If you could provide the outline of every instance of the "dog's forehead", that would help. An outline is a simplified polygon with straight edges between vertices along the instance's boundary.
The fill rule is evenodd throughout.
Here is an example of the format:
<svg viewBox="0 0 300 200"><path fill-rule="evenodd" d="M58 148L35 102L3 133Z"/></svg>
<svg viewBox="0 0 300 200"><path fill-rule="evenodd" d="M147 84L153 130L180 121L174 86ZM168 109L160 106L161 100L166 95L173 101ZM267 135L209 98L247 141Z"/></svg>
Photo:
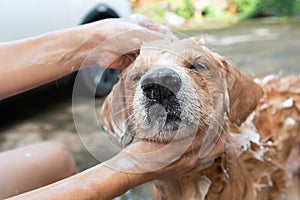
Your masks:
<svg viewBox="0 0 300 200"><path fill-rule="evenodd" d="M187 39L182 39L184 40L174 41L163 40L146 43L141 46L140 55L140 57L154 60L163 58L167 60L176 58L179 59L191 59L195 57L199 56L199 54L205 54L205 52L203 44L201 40Z"/></svg>

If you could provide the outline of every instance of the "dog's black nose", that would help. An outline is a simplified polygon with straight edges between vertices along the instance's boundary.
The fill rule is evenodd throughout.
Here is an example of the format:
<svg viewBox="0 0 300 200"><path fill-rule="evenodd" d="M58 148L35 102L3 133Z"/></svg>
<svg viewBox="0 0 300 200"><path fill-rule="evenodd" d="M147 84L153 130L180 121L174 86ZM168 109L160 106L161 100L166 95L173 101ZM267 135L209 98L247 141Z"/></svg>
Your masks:
<svg viewBox="0 0 300 200"><path fill-rule="evenodd" d="M176 94L180 89L182 82L180 76L173 70L169 68L157 68L159 69L154 69L149 71L142 77L141 82L141 87L143 91L144 95L151 99L160 100L166 99L176 95Z"/></svg>

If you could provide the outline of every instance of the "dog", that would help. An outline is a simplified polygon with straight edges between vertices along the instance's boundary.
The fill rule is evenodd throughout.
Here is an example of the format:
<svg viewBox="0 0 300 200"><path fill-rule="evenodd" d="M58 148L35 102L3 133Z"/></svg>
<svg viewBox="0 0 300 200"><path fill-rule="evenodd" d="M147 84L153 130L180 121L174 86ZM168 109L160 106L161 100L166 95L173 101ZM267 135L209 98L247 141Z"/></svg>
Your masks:
<svg viewBox="0 0 300 200"><path fill-rule="evenodd" d="M131 142L135 138L167 143L173 140L181 140L192 135L200 135L202 139L199 156L205 157L212 148L221 134L225 135L225 152L218 156L209 167L201 170L196 170L182 177L159 180L154 183L154 199L241 199L245 200L262 199L300 199L299 189L300 121L300 78L295 76L282 77L278 74L259 79L253 79L244 74L236 67L230 64L227 59L208 49L202 40L190 38L177 41L162 41L150 42L142 45L139 55L131 65L123 70L116 85L106 99L103 105L100 116L100 122L106 130L126 144Z"/></svg>

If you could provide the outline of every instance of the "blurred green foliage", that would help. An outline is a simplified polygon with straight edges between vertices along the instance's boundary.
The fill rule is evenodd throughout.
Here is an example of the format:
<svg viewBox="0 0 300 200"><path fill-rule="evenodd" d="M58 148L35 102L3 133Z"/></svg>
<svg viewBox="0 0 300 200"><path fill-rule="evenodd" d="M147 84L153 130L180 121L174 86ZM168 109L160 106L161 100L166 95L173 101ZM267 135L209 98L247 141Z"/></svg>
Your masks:
<svg viewBox="0 0 300 200"><path fill-rule="evenodd" d="M207 18L227 20L230 20L234 18L234 16L233 14L228 12L225 10L218 9L217 10L216 5L212 4L208 4L210 5L205 6L202 12L202 17Z"/></svg>
<svg viewBox="0 0 300 200"><path fill-rule="evenodd" d="M296 5L296 1L300 2L298 1L300 0L230 0L237 5L240 17L242 19L250 18L260 16L290 16L294 14L294 6Z"/></svg>
<svg viewBox="0 0 300 200"><path fill-rule="evenodd" d="M197 23L201 20L206 19L219 21L236 22L238 21L256 17L269 16L290 16L294 14L300 14L300 0L227 0L227 6L221 6L214 1L203 2L203 7L196 11L192 0L168 0L158 1L152 0L154 1L145 1L135 8L135 12L143 14L149 17L153 20L159 23L164 23L165 12L173 12L182 17L189 20L186 21L191 24L193 23Z"/></svg>
<svg viewBox="0 0 300 200"><path fill-rule="evenodd" d="M189 19L194 16L195 9L191 0L168 0L168 4L171 12L172 11L174 12L178 15L186 19Z"/></svg>
<svg viewBox="0 0 300 200"><path fill-rule="evenodd" d="M272 14L272 15L281 16L289 16L293 15L293 9L295 5L296 0L264 0L266 1L261 1L262 12L266 12Z"/></svg>
<svg viewBox="0 0 300 200"><path fill-rule="evenodd" d="M294 8L294 13L296 14L300 14L300 0L296 0Z"/></svg>
<svg viewBox="0 0 300 200"><path fill-rule="evenodd" d="M239 13L239 14L242 19L247 18L253 17L258 11L259 5L260 0L232 0L237 6Z"/></svg>
<svg viewBox="0 0 300 200"><path fill-rule="evenodd" d="M165 0L167 1L160 2L150 1L145 4L140 5L137 12L144 14L149 17L154 21L160 23L162 23L164 19L164 14L167 12L173 12L182 17L186 19L191 19L194 15L195 10L193 4L191 0Z"/></svg>
<svg viewBox="0 0 300 200"><path fill-rule="evenodd" d="M152 12L151 11L155 14L154 15L152 18L152 20L156 21L154 22L162 23L163 21L165 9L166 8L159 3L151 3L153 4L149 4L148 9L148 11Z"/></svg>

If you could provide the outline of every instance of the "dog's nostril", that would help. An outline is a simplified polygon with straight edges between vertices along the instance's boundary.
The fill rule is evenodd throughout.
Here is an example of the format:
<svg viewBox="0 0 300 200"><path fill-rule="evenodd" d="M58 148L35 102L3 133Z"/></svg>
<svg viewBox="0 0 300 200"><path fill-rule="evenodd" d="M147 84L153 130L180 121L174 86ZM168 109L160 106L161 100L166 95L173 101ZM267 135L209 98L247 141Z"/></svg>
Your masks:
<svg viewBox="0 0 300 200"><path fill-rule="evenodd" d="M181 84L181 79L179 75L173 70L169 68L161 68L157 69L151 70L145 74L141 80L141 88L143 89L144 93L147 97L152 99L161 98L166 98L172 95L174 95L180 90Z"/></svg>

